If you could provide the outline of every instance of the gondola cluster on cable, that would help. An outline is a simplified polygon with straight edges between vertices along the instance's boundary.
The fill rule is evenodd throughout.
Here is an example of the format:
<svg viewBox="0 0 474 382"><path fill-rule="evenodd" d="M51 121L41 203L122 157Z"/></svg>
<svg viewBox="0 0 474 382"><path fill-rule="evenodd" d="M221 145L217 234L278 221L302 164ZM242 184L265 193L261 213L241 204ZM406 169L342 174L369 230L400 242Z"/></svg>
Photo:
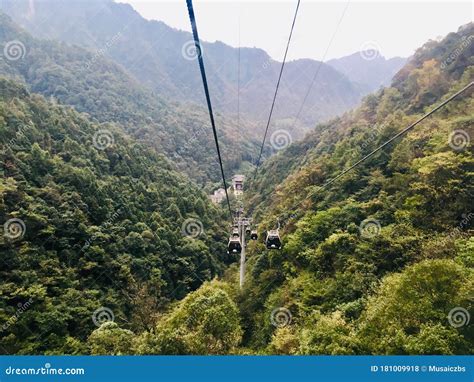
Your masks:
<svg viewBox="0 0 474 382"><path fill-rule="evenodd" d="M217 134L206 76L203 57L196 23L192 0L186 0L196 49L203 84L218 157L230 218L237 216L232 221L232 228L228 244L228 253L241 254L245 248L245 239L247 235L252 240L257 240L258 236L257 229L250 229L250 219L240 217L244 209L240 209L234 214L231 207L227 190L227 185L224 172ZM450 102L473 86L474 82L472 82L438 105L404 129L399 132L349 167L343 170L336 176L327 180L308 195L307 198L311 197L334 183L339 179L353 170L388 145L398 138L404 135L425 119L448 104ZM283 72L292 35L300 4L300 0L297 0L297 3L284 55L280 69L266 126L264 135L255 169L254 178L255 179L260 165L265 143L271 120L279 87ZM265 236L265 245L267 249L273 249L280 250L282 247L282 241L280 235L280 221L283 217L278 218L278 228L274 229L268 230ZM322 61L317 69L306 94L299 109L295 121L299 116L317 77ZM293 211L301 204L298 203L287 210ZM239 48L239 75L240 73L240 46ZM245 257L243 253L241 266L245 261ZM273 193L272 191L264 196L265 197Z"/></svg>
<svg viewBox="0 0 474 382"><path fill-rule="evenodd" d="M223 167L219 144L212 107L202 53L195 17L192 0L187 0L187 5L193 34L195 46L203 83L211 124L213 131L220 168L225 192L226 200L229 211L230 217L234 216L229 200L227 184ZM237 218L233 220L232 227L227 250L228 253L240 254L245 246L244 240L246 235L252 240L258 240L258 230L250 228L250 220L241 217L240 211L236 211ZM255 170L255 177L258 171L273 111L288 50L299 7L300 0L298 0L289 38L286 48L283 62L280 71L278 80L273 98L272 104L266 127L264 136ZM266 234L265 242L267 249L275 249L280 250L282 246L280 235L279 228L270 230Z"/></svg>
<svg viewBox="0 0 474 382"><path fill-rule="evenodd" d="M257 229L252 229L248 220L244 219L240 219L235 222L232 227L232 231L231 235L229 239L227 253L239 254L242 252L244 235L254 241L258 239L258 233ZM267 249L276 249L280 250L282 247L279 230L279 229L270 230L266 233L265 244Z"/></svg>

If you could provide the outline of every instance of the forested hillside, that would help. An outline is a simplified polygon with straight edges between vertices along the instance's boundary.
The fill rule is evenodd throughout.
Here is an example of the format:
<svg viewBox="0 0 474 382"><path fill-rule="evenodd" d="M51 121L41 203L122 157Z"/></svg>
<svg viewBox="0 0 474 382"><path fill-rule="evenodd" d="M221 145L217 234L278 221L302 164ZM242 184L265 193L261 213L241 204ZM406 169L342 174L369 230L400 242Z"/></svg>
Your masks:
<svg viewBox="0 0 474 382"><path fill-rule="evenodd" d="M3 329L0 335L0 347L3 353L35 354L40 353L67 353L82 351L82 344L95 326L90 316L103 305L112 310L117 322L125 322L129 328L139 331L150 327L159 311L170 301L180 298L223 271L225 265L234 260L226 256L224 230L218 224L220 213L200 190L175 171L166 159L125 136L112 123L96 124L69 108L53 104L39 95L31 94L22 86L10 81L0 80L0 133L1 145L0 218L5 224L0 240L1 272L0 313ZM11 317L18 308L30 300L31 309L22 312L21 323L12 326Z"/></svg>
<svg viewBox="0 0 474 382"><path fill-rule="evenodd" d="M145 20L129 5L106 0L85 1L79 0L43 0L39 1L19 0L3 0L0 9L7 13L17 22L38 37L63 41L88 48L114 60L157 94L182 102L193 101L203 106L204 100L200 91L202 87L198 67L194 62L192 37L190 33L172 28L162 22ZM307 59L287 62L275 111L275 124L280 127L290 127L295 139L315 123L335 116L357 105L361 98L371 90L370 86L352 83L347 77L330 66L314 60ZM240 82L240 111L244 119L260 122L251 130L261 134L270 104L281 63L271 58L264 50L244 46L240 52L241 57ZM202 42L210 88L216 110L224 114L237 115L238 65L239 50L218 41L214 43ZM293 120L316 71L319 71L317 83L307 98L307 105L297 122ZM384 81L389 81L392 74L385 73ZM383 63L376 61L373 67Z"/></svg>
<svg viewBox="0 0 474 382"><path fill-rule="evenodd" d="M39 93L55 102L73 106L77 111L88 113L92 119L98 122L116 122L117 126L135 138L151 146L158 152L167 155L180 170L184 171L200 184L204 185L210 181L218 182L220 174L216 165L214 151L208 150L214 145L208 117L204 109L195 105L175 104L166 101L142 86L121 67L102 55L63 43L36 39L14 24L6 14L0 14L0 44L5 47L8 42L16 42L16 52L12 49L12 54L19 54L11 59L4 55L0 55L0 75L18 80L26 84L32 92ZM226 165L229 173L239 167L242 161L250 160L257 150L252 138L235 124L222 116L218 116L220 136L225 152ZM194 90L197 95L204 98L201 87ZM191 66L195 66L193 62L187 62ZM247 155L242 157L241 151Z"/></svg>
<svg viewBox="0 0 474 382"><path fill-rule="evenodd" d="M473 87L353 170L324 188L326 183L474 80L474 25L469 23L440 41L427 41L397 74L390 85L365 98L358 108L317 126L307 136L263 162L255 179L247 178L242 202L261 238L248 246L245 283L240 289L237 258L226 254L230 225L226 209L210 203L201 186L214 187L220 180L208 117L201 107L161 100L156 81L153 92L143 85L148 75L162 81L164 94L171 91L156 51L148 52L155 60L145 62L135 75L112 60L124 59L124 45L114 45L112 57L77 46L34 38L2 14L0 18L0 139L1 145L0 214L3 230L0 240L0 353L5 354L329 354L474 354L473 304L474 270L474 162L471 138L474 134ZM224 117L218 114L221 146L227 171L248 168L259 147ZM71 26L67 39L81 43L87 30L102 45L109 37L116 10L129 15L131 8L103 0L108 23L94 22L92 15ZM70 20L58 15L94 10L95 4L74 2L51 19L42 2L30 2L43 17L42 32L62 35ZM283 244L282 250L265 250L265 231L280 226ZM140 37L145 24L150 36L165 24L145 22L132 11L133 33ZM205 45L206 50L231 49L218 43ZM196 97L203 97L201 83L191 87ZM330 94L322 108L335 107ZM142 49L147 41L137 39L135 48ZM311 66L315 63L300 59L299 64ZM135 59L139 51L130 50L130 59ZM231 93L224 83L215 87Z"/></svg>
<svg viewBox="0 0 474 382"><path fill-rule="evenodd" d="M392 86L366 98L360 107L338 119L319 127L302 142L291 146L267 162L260 172L254 196L248 199L248 205L255 205L262 227L273 228L281 220L284 245L283 251L264 251L260 244L253 247L249 268L249 278L239 301L243 317L245 346L271 353L284 354L473 354L474 332L468 316L472 309L474 246L473 228L474 164L470 139L474 134L472 89L354 170L324 189L320 187L445 99L474 80L473 24L469 24L439 42L431 41L420 49L394 80ZM268 319L277 308L282 323L275 328Z"/></svg>
<svg viewBox="0 0 474 382"><path fill-rule="evenodd" d="M305 187L310 184L316 186L321 185L344 169L345 160L349 164L360 158L398 132L397 126L406 127L409 123L403 124L399 119L400 114L410 116L409 122L412 122L424 112L433 107L447 95L451 87L455 88L456 83L464 75L469 80L471 67L474 63L474 48L472 43L473 23L460 27L457 33L451 33L440 42L430 41L420 48L395 77L391 86L365 98L361 106L336 119L319 125L301 141L296 142L266 161L265 166L259 171L259 175L252 185L253 189L257 190L249 204L254 207L259 206L263 198L267 204L275 200L261 197L276 189L290 174L297 175L299 168L308 173L306 182L299 185ZM346 156L328 169L331 173L327 175L314 171L322 166L321 159L334 156L334 152ZM363 133L357 142L354 137L350 149L344 147L340 138L350 138L359 133ZM387 154L381 154L385 157L385 162L379 162L376 157L371 163L374 167L380 168L388 163ZM301 196L306 194L302 191Z"/></svg>

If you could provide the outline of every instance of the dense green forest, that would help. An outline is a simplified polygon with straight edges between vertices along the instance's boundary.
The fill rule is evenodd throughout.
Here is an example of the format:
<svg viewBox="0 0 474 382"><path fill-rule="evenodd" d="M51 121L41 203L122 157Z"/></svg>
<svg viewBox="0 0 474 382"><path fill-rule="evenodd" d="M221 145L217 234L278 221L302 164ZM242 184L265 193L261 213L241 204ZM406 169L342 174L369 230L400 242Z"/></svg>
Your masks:
<svg viewBox="0 0 474 382"><path fill-rule="evenodd" d="M282 251L268 251L261 240L249 244L246 281L239 289L237 258L226 254L228 227L226 209L211 204L201 186L212 187L218 179L210 131L197 143L189 139L189 128L209 127L204 111L161 101L115 63L79 47L34 39L2 14L0 21L1 42L20 40L29 48L23 60L0 59L0 137L1 145L0 216L4 227L0 242L0 353L16 354L474 354L474 328L468 323L473 312L474 266L473 220L474 162L470 137L474 136L472 88L346 176L324 188L320 187L474 79L473 24L466 25L442 40L425 43L394 78L391 86L365 98L360 107L314 129L307 137L266 160L244 194L243 204L250 209L261 236L280 222L283 242ZM223 130L223 147L249 145L226 154L227 170L248 166L255 144L241 139L231 125ZM178 148L188 150L181 163L173 154Z"/></svg>
<svg viewBox="0 0 474 382"><path fill-rule="evenodd" d="M39 95L31 94L21 85L7 80L0 80L0 125L2 173L0 215L6 226L0 242L2 284L0 288L2 321L6 322L22 302L31 299L33 308L23 313L21 324L1 333L1 346L9 353L75 352L94 328L91 315L95 308L104 305L113 310L117 322L125 321L131 329L142 330L150 326L156 314L170 301L181 298L204 282L221 273L226 265L235 260L226 256L224 229L217 224L222 213L210 204L201 190L173 170L166 158L131 140L111 124L95 124L69 107L52 104ZM20 219L23 226L16 225L12 219Z"/></svg>
<svg viewBox="0 0 474 382"><path fill-rule="evenodd" d="M474 62L473 45L465 42L472 38L474 27L470 24L439 42L431 41L422 47L394 79L392 86L366 98L360 107L340 118L320 126L302 142L298 142L267 161L253 186L257 191L247 198L265 228L275 226L278 218L283 225L284 251L266 252L260 244L254 247L250 261L250 276L239 302L243 313L244 343L251 348L278 354L469 354L474 352L474 332L472 326L453 327L449 319L451 310L461 308L472 313L474 249L472 200L474 195L474 161L469 139L474 133L472 91L453 102L347 175L326 188L321 186L474 79ZM291 324L275 329L266 318L278 306L285 309L287 321L291 316Z"/></svg>

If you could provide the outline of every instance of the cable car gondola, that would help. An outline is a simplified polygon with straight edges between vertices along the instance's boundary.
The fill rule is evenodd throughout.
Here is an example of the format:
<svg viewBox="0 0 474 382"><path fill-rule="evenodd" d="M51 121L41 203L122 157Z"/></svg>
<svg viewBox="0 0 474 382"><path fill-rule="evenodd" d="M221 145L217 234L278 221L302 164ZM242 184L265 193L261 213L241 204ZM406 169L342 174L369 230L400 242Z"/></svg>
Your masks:
<svg viewBox="0 0 474 382"><path fill-rule="evenodd" d="M282 247L278 228L277 230L272 230L268 231L266 238L265 244L267 249L276 249L280 250Z"/></svg>
<svg viewBox="0 0 474 382"><path fill-rule="evenodd" d="M231 237L228 244L228 249L227 253L229 254L233 253L234 254L240 254L242 250L242 245L241 247L240 239L238 238Z"/></svg>
<svg viewBox="0 0 474 382"><path fill-rule="evenodd" d="M258 235L257 230L251 230L250 236L251 240L256 240L258 239Z"/></svg>
<svg viewBox="0 0 474 382"><path fill-rule="evenodd" d="M234 227L233 230L231 237L229 238L228 247L227 253L240 254L242 250L242 244L241 246L239 231L237 227Z"/></svg>

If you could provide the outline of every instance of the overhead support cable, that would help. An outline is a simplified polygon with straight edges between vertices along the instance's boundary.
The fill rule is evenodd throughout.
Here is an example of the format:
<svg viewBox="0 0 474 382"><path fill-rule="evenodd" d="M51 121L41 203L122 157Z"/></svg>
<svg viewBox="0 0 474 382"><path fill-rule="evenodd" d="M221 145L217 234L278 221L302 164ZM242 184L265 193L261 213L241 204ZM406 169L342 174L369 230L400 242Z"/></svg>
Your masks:
<svg viewBox="0 0 474 382"><path fill-rule="evenodd" d="M360 165L395 140L411 130L420 123L458 97L469 89L474 85L474 81L473 81L442 102L417 120L385 142L373 150L348 168L344 170L334 177L325 182L314 191L309 193L303 200L295 204L290 208L288 210L292 211L301 205L304 201L313 196L318 192L324 189ZM274 190L262 195L264 198L274 193Z"/></svg>
<svg viewBox="0 0 474 382"><path fill-rule="evenodd" d="M311 92L325 60L331 46L335 38L341 24L348 8L350 0L348 0L345 6L334 31L331 37L321 60L319 63L309 86L298 111L293 120L293 127L299 119L302 112L305 104Z"/></svg>
<svg viewBox="0 0 474 382"><path fill-rule="evenodd" d="M450 102L474 85L473 81L466 86L444 101L437 106L433 109L425 114L416 121L395 135L387 141L379 146L347 169L343 171L335 177L323 184L320 188L325 188L346 174L351 171L381 150L386 146L399 137L405 134L412 129L417 125Z"/></svg>
<svg viewBox="0 0 474 382"><path fill-rule="evenodd" d="M202 51L196 23L192 0L186 0L189 16L191 24L195 47L200 69L208 109L216 147L220 168L223 183L230 217L232 220L232 209L231 209L227 186L222 160L218 139L212 107L208 86L204 63L202 55Z"/></svg>
<svg viewBox="0 0 474 382"><path fill-rule="evenodd" d="M258 172L266 138L268 133L269 126L270 124L279 87L286 60L287 55L293 32L295 23L297 16L300 4L300 0L298 0L294 16L292 23L290 32L286 47L277 82L273 98L269 115L267 122L265 131L259 155L257 160L256 167L254 175L254 180Z"/></svg>

